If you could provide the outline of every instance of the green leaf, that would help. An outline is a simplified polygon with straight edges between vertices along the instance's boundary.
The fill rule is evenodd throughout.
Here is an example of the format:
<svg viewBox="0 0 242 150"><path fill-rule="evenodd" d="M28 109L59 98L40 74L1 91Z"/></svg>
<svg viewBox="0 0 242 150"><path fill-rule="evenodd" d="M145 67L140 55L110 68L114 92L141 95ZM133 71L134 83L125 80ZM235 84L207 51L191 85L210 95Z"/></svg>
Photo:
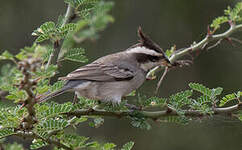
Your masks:
<svg viewBox="0 0 242 150"><path fill-rule="evenodd" d="M88 60L84 54L85 54L85 53L84 49L80 48L75 48L71 49L65 53L63 57L64 57L64 59L73 61L80 62L84 63L88 61Z"/></svg>
<svg viewBox="0 0 242 150"><path fill-rule="evenodd" d="M64 0L64 2L69 4L76 9L79 9L79 12L81 10L90 8L89 4L90 5L94 5L101 0Z"/></svg>
<svg viewBox="0 0 242 150"><path fill-rule="evenodd" d="M5 148L5 150L24 150L23 146L22 145L15 142L13 143L8 143Z"/></svg>
<svg viewBox="0 0 242 150"><path fill-rule="evenodd" d="M32 142L31 146L30 144L30 149L37 149L48 145L48 143L47 143L41 139L34 139Z"/></svg>
<svg viewBox="0 0 242 150"><path fill-rule="evenodd" d="M69 134L63 134L60 138L61 142L73 148L74 149L83 148L87 147L86 143L89 138L87 137L77 135Z"/></svg>
<svg viewBox="0 0 242 150"><path fill-rule="evenodd" d="M192 103L190 102L192 101L188 98L192 96L193 92L192 90L187 90L185 91L179 92L170 96L169 101L170 99L170 104L171 104L173 108L178 109L185 105Z"/></svg>
<svg viewBox="0 0 242 150"><path fill-rule="evenodd" d="M36 79L38 77L45 78L49 78L55 75L57 69L57 65L49 65L49 66L46 70L44 67L38 68L39 69L35 72L33 73L36 75Z"/></svg>
<svg viewBox="0 0 242 150"><path fill-rule="evenodd" d="M17 107L12 107L8 106L5 108L1 108L0 106L0 129L10 129L17 128L19 126L19 122L21 121L22 116L23 116L25 112L26 114L26 109L24 109L20 110L19 106Z"/></svg>
<svg viewBox="0 0 242 150"><path fill-rule="evenodd" d="M192 89L201 93L204 95L206 95L210 97L212 97L212 90L208 88L201 84L197 83L189 83L189 87Z"/></svg>
<svg viewBox="0 0 242 150"><path fill-rule="evenodd" d="M35 43L31 46L32 47L26 46L25 47L20 49L20 51L23 51L27 53L34 53L35 50L38 45Z"/></svg>
<svg viewBox="0 0 242 150"><path fill-rule="evenodd" d="M61 130L68 126L69 124L66 120L62 119L47 119L49 120L44 120L37 125L37 129L39 130L50 131L57 130Z"/></svg>
<svg viewBox="0 0 242 150"><path fill-rule="evenodd" d="M10 53L8 51L4 51L0 56L0 60L14 60L14 56Z"/></svg>
<svg viewBox="0 0 242 150"><path fill-rule="evenodd" d="M42 116L39 118L48 118L58 116L61 114L68 112L71 112L69 111L74 110L73 107L74 107L72 103L70 102L66 102L68 103L60 104L50 104L40 105L38 109L38 113Z"/></svg>
<svg viewBox="0 0 242 150"><path fill-rule="evenodd" d="M43 34L44 35L40 35L36 40L37 44L38 43L42 42L49 39L51 38L47 35Z"/></svg>
<svg viewBox="0 0 242 150"><path fill-rule="evenodd" d="M37 29L38 32L43 34L47 33L56 29L55 24L54 22L50 21L51 22L47 22L41 25L39 29L38 31Z"/></svg>
<svg viewBox="0 0 242 150"><path fill-rule="evenodd" d="M230 7L227 8L227 10L225 10L225 15L229 16L229 19L233 21L241 21L242 19L241 14L240 14L242 10L242 2L238 2L233 9Z"/></svg>
<svg viewBox="0 0 242 150"><path fill-rule="evenodd" d="M145 100L141 100L144 102L142 102L144 106L149 106L160 105L164 105L166 103L167 99L163 98L155 97L152 97L148 98L148 99L144 101Z"/></svg>
<svg viewBox="0 0 242 150"><path fill-rule="evenodd" d="M41 80L37 83L37 85L36 90L38 94L42 94L48 91L50 87L49 88L49 84L48 86L49 82L48 79L43 79Z"/></svg>
<svg viewBox="0 0 242 150"><path fill-rule="evenodd" d="M214 28L214 30L218 30L216 29L220 28L220 25L229 21L228 17L224 16L219 16L221 17L217 17L217 18L213 20L212 24L210 26Z"/></svg>
<svg viewBox="0 0 242 150"><path fill-rule="evenodd" d="M91 8L81 9L78 14L81 18L85 18L85 19L87 22L89 28L86 29L81 31L77 32L76 36L83 41L84 40L89 38L94 39L98 37L96 33L99 31L103 30L107 25L109 23L113 22L114 20L112 16L108 15L108 13L111 9L113 7L113 3L112 2L108 2L100 1Z"/></svg>
<svg viewBox="0 0 242 150"><path fill-rule="evenodd" d="M121 149L122 150L131 150L134 145L134 142L131 141L129 142L124 145L123 146Z"/></svg>
<svg viewBox="0 0 242 150"><path fill-rule="evenodd" d="M59 29L63 32L68 31L69 32L70 31L74 31L76 28L76 24L74 23L70 23L66 24L62 27Z"/></svg>
<svg viewBox="0 0 242 150"><path fill-rule="evenodd" d="M143 117L143 115L137 112L134 112L134 113L131 118L132 122L131 120L131 125L138 128L143 129L149 130L151 129L151 125L147 122L146 118Z"/></svg>
<svg viewBox="0 0 242 150"><path fill-rule="evenodd" d="M217 96L221 94L223 90L223 88L219 87L215 89L212 89L213 96Z"/></svg>
<svg viewBox="0 0 242 150"><path fill-rule="evenodd" d="M234 93L226 95L220 100L220 102L219 106L221 107L225 105L227 103L237 98L236 94Z"/></svg>
<svg viewBox="0 0 242 150"><path fill-rule="evenodd" d="M57 22L56 27L59 27L57 28L61 27L64 21L64 17L65 18L63 15L59 15Z"/></svg>
<svg viewBox="0 0 242 150"><path fill-rule="evenodd" d="M115 149L116 145L113 143L106 143L105 145L104 143L103 149L106 150L113 150L114 147Z"/></svg>
<svg viewBox="0 0 242 150"><path fill-rule="evenodd" d="M100 144L98 142L94 141L95 142L90 142L86 144L86 146L91 148L100 149Z"/></svg>
<svg viewBox="0 0 242 150"><path fill-rule="evenodd" d="M242 97L242 92L240 91L238 91L237 96L238 99L241 95Z"/></svg>
<svg viewBox="0 0 242 150"><path fill-rule="evenodd" d="M32 35L37 36L39 37L36 40L36 42L42 42L49 39L55 40L54 41L58 39L58 35L57 34L58 32L54 22L47 22L43 24L40 27L32 33Z"/></svg>
<svg viewBox="0 0 242 150"><path fill-rule="evenodd" d="M197 102L201 104L205 103L212 102L212 101L209 96L205 95L200 96L197 100Z"/></svg>
<svg viewBox="0 0 242 150"><path fill-rule="evenodd" d="M22 60L27 59L27 57L26 52L22 51L15 56L18 60Z"/></svg>
<svg viewBox="0 0 242 150"><path fill-rule="evenodd" d="M14 129L12 128L1 128L1 125L0 127L0 139L11 135L15 134Z"/></svg>
<svg viewBox="0 0 242 150"><path fill-rule="evenodd" d="M51 87L51 91L54 92L52 91L56 91L60 89L64 86L65 82L62 80L55 82Z"/></svg>
<svg viewBox="0 0 242 150"><path fill-rule="evenodd" d="M41 58L42 56L42 61L43 63L48 62L50 56L54 50L52 49L54 48L46 48L44 52L43 54L42 52ZM42 49L43 51L43 48Z"/></svg>
<svg viewBox="0 0 242 150"><path fill-rule="evenodd" d="M10 91L9 95L6 96L7 99L13 100L17 103L26 99L27 95L25 91L23 90L19 90L17 89L13 91Z"/></svg>
<svg viewBox="0 0 242 150"><path fill-rule="evenodd" d="M176 45L175 45L171 47L172 48L165 51L166 55L168 58L173 54L176 49Z"/></svg>

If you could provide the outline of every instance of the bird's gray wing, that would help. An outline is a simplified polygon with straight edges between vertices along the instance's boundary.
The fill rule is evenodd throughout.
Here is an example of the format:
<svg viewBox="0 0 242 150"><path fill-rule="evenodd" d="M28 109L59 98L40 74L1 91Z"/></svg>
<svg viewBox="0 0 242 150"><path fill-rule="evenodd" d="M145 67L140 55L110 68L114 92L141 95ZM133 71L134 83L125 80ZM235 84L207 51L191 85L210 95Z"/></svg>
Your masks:
<svg viewBox="0 0 242 150"><path fill-rule="evenodd" d="M128 80L132 79L135 75L136 73L136 69L135 71L134 67L123 64L119 65L109 64L105 64L98 62L92 62L94 63L89 64L78 69L70 73L65 77L60 78L60 79L67 80L82 80L101 81L117 81Z"/></svg>

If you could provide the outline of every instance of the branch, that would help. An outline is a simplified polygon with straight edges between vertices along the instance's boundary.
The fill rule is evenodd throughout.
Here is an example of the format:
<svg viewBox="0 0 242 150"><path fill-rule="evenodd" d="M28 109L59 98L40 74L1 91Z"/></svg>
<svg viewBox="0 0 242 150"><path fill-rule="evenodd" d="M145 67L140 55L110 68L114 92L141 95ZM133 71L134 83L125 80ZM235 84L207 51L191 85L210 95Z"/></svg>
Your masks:
<svg viewBox="0 0 242 150"><path fill-rule="evenodd" d="M54 42L53 51L50 56L47 64L46 67L47 68L50 66L48 65L55 64L53 65L57 64L58 57L61 50L62 45L63 41L63 40L60 41L58 40ZM61 26L62 27L66 24L71 22L75 17L74 9L69 3L67 9L65 16L63 20L63 22Z"/></svg>
<svg viewBox="0 0 242 150"><path fill-rule="evenodd" d="M132 116L133 115L133 111L128 111L114 112L110 112L105 110L83 109L84 110L72 111L74 112L63 113L64 115L71 116L81 117L82 116L91 116L95 115L102 116L116 117L120 118L123 117ZM169 108L167 110L157 111L137 111L140 113L145 117L151 119L155 120L163 117L172 116L177 116L179 115L176 110ZM213 109L214 115L229 114L236 111L241 110L242 110L242 103L240 103L232 106L221 108L215 108ZM185 116L197 117L204 116L208 116L211 114L205 114L197 110L184 110L185 114Z"/></svg>
<svg viewBox="0 0 242 150"><path fill-rule="evenodd" d="M236 32L242 29L242 24L237 25L231 24L230 28L226 31L224 33L213 35L209 34L202 40L196 44L192 44L190 47L184 48L182 48L179 52L179 50L174 52L169 59L171 63L173 63L178 59L184 56L185 55L189 54L190 52L194 52L204 48L207 44L212 42L214 41L220 41L224 39L229 37L229 36L235 32ZM146 77L149 78L155 73L153 72L159 71L157 70L161 70L165 67L159 67L161 66L153 68L149 73L148 73ZM216 46L220 43L218 42L219 43L214 45Z"/></svg>
<svg viewBox="0 0 242 150"><path fill-rule="evenodd" d="M33 128L33 124L37 123L36 114L36 112L34 106L36 102L35 100L35 96L34 92L33 92L36 87L37 83L34 79L33 81L32 78L31 72L33 72L35 71L37 67L39 67L41 61L38 59L28 58L28 59L21 61L18 64L18 69L22 72L23 76L23 78L18 86L20 90L24 90L26 92L27 96L27 97L23 102L23 103L22 107L26 107L28 113L26 117L24 117L20 125L19 129L24 130L30 130Z"/></svg>

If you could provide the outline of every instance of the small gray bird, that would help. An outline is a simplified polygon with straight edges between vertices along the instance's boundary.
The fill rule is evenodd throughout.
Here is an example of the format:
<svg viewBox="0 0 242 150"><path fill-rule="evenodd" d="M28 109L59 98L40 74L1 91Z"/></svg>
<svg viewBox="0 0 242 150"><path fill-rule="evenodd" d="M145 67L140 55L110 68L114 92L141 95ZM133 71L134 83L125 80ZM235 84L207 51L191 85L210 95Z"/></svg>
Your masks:
<svg viewBox="0 0 242 150"><path fill-rule="evenodd" d="M41 97L39 101L44 101L48 99L69 91L75 92L78 96L85 97L91 99L100 100L101 102L105 102L120 103L123 96L125 96L138 88L143 84L146 79L146 75L149 70L157 66L172 66L169 60L161 48L142 32L141 28L138 29L138 34L140 38L139 43L130 47L127 50L102 57L91 63L81 67L70 73L66 77L62 77L59 79L67 81L66 82L63 88L55 92L49 94L45 96Z"/></svg>

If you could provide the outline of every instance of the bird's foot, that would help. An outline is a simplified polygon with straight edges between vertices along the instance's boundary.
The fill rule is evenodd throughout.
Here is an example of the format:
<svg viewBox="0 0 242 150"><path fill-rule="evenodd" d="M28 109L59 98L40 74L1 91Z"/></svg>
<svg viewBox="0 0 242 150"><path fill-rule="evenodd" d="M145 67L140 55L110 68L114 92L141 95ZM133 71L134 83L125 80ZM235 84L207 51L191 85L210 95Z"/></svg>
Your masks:
<svg viewBox="0 0 242 150"><path fill-rule="evenodd" d="M125 105L128 109L132 110L141 111L142 109L142 107L140 106L138 106L131 104L126 103Z"/></svg>
<svg viewBox="0 0 242 150"><path fill-rule="evenodd" d="M78 103L78 98L77 94L74 94L73 101L72 100L73 104L73 105Z"/></svg>

